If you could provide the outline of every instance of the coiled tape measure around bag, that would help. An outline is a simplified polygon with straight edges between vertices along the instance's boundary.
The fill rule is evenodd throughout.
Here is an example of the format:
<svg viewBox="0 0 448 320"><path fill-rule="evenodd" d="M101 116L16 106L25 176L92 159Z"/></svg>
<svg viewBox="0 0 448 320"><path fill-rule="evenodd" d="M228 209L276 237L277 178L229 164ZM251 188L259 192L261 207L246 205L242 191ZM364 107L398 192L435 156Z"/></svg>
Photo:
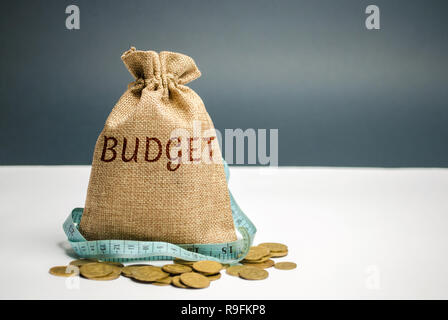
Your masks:
<svg viewBox="0 0 448 320"><path fill-rule="evenodd" d="M121 240L103 240L87 241L78 230L78 228L83 212L83 208L75 208L63 224L63 228L73 249L79 257L110 261L123 262L141 260L170 260L174 258L193 261L204 260L212 260L229 264L236 263L244 258L248 252L253 241L256 231L255 226L243 212L236 202L229 189L231 204L232 215L235 227L241 234L242 238L232 242L215 244L173 244L166 242L143 241ZM223 160L227 181L230 175L228 165Z"/></svg>

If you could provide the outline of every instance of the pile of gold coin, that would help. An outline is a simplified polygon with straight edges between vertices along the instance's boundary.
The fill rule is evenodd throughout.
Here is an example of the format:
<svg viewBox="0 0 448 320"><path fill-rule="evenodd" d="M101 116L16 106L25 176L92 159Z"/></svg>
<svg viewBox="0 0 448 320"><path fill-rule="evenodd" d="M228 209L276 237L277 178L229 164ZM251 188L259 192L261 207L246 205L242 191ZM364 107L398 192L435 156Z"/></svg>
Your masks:
<svg viewBox="0 0 448 320"><path fill-rule="evenodd" d="M221 270L226 269L227 275L236 276L246 280L261 280L266 279L269 275L267 268L273 267L279 270L292 270L298 266L292 262L274 262L271 258L285 257L288 253L288 246L278 243L262 243L257 246L251 247L247 255L241 262L241 264L231 265L227 265L214 261L189 261L178 259L174 259L173 263L165 265L161 267L147 264L135 264L124 266L123 264L115 262L108 262L85 259L80 259L70 262L68 266L57 266L50 269L49 271L51 275L66 277L79 275L84 278L92 280L102 281L113 280L118 278L122 275L140 283L147 283L159 286L164 286L171 285L180 288L192 288L196 289L209 287L211 281L217 280L221 278Z"/></svg>
<svg viewBox="0 0 448 320"><path fill-rule="evenodd" d="M270 275L266 269L273 267L280 270L292 270L298 266L292 262L275 262L272 258L276 258L285 257L288 253L288 248L286 245L278 243L262 243L258 245L251 247L245 258L241 261L242 265L234 265L227 268L226 273L232 276L238 276L243 279L250 280L261 280L265 279Z"/></svg>

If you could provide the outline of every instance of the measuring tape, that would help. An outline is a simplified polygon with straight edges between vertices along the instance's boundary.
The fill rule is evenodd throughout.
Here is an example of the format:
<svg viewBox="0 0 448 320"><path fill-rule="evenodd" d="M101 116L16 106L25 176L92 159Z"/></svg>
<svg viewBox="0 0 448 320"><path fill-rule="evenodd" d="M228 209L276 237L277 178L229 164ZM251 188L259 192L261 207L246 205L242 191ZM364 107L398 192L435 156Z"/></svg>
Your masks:
<svg viewBox="0 0 448 320"><path fill-rule="evenodd" d="M90 259L97 259L106 261L123 262L142 260L169 260L176 258L192 261L207 260L217 261L222 263L231 264L237 263L245 257L251 246L257 229L240 208L229 190L233 220L236 228L242 237L236 241L224 243L212 244L174 244L166 242L122 240L101 240L87 241L77 229L82 218L83 208L75 208L71 213L63 224L63 228L73 249L79 257ZM227 181L229 180L230 174L227 163L223 160Z"/></svg>

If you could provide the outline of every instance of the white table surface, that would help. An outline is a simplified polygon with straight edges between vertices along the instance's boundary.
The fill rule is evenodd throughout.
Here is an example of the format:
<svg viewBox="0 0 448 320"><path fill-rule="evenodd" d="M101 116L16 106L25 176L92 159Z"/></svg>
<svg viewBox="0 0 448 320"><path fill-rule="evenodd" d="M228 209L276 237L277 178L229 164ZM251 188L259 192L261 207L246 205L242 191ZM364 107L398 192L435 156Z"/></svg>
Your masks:
<svg viewBox="0 0 448 320"><path fill-rule="evenodd" d="M297 270L285 271L269 269L270 277L263 281L247 281L223 274L222 279L212 283L211 287L201 290L186 290L135 283L124 277L114 281L100 282L81 279L77 282L49 275L48 270L51 266L67 264L71 259L61 224L73 207L84 206L90 166L36 166L31 167L0 167L0 233L2 262L0 266L0 298L5 299L210 299L440 299L448 299L448 169L440 169L261 168L231 168L230 186L238 203L259 229L254 243L275 241L287 244L290 250L289 256L280 260L296 262L299 266Z"/></svg>

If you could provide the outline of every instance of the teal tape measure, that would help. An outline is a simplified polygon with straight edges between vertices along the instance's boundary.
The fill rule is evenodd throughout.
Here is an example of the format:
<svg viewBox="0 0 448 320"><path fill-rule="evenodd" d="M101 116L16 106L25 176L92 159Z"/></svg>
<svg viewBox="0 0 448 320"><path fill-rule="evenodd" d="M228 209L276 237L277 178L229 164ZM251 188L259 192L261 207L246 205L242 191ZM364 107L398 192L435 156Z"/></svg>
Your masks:
<svg viewBox="0 0 448 320"><path fill-rule="evenodd" d="M83 208L75 208L71 213L63 224L63 228L73 249L79 257L109 261L123 262L143 260L169 260L176 258L192 261L207 260L212 260L224 263L231 264L236 263L244 258L248 252L253 241L257 229L240 208L229 190L232 214L234 224L241 236L238 240L232 242L213 244L174 244L166 242L122 240L103 240L87 241L77 229L82 218ZM225 173L228 181L230 175L228 166L224 160Z"/></svg>

